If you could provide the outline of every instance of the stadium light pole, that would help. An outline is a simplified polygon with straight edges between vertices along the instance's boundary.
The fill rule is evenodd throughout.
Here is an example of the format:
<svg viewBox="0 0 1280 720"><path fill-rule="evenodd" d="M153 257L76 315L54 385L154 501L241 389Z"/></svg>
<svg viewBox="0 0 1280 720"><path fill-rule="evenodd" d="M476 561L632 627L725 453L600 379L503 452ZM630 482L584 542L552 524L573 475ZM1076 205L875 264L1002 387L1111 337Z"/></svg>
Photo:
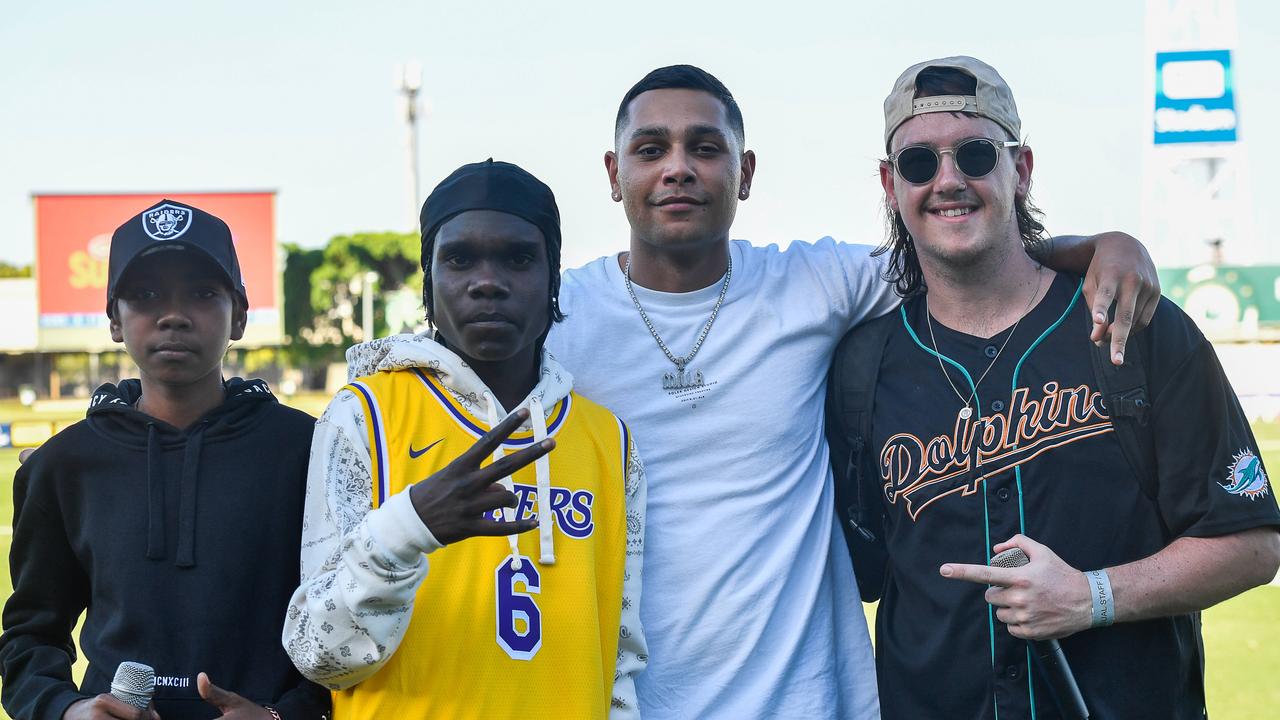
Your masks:
<svg viewBox="0 0 1280 720"><path fill-rule="evenodd" d="M379 278L378 273L368 270L363 276L362 301L362 321L363 341L368 342L374 338L374 326L373 289Z"/></svg>
<svg viewBox="0 0 1280 720"><path fill-rule="evenodd" d="M420 194L419 187L417 126L418 110L418 93L421 87L421 65L415 61L397 67L396 80L402 101L406 125L407 187L410 221L409 226L418 231Z"/></svg>

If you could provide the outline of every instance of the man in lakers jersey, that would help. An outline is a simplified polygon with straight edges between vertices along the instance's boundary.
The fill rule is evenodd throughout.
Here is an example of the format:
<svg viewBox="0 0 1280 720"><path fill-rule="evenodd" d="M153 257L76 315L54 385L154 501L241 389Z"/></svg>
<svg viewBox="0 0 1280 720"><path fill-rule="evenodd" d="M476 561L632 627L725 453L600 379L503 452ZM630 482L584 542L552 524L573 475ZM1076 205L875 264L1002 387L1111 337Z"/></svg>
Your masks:
<svg viewBox="0 0 1280 720"><path fill-rule="evenodd" d="M606 409L572 392L572 378L542 346L551 324L563 318L558 305L560 237L558 212L551 189L517 166L490 160L461 167L434 189L421 212L424 301L434 333L394 336L355 346L347 352L351 382L340 391L317 423L310 462L302 545L302 583L292 598L283 636L284 647L303 674L333 690L336 720L388 718L638 718L633 680L648 661L638 615L644 526L644 474L627 427Z"/></svg>

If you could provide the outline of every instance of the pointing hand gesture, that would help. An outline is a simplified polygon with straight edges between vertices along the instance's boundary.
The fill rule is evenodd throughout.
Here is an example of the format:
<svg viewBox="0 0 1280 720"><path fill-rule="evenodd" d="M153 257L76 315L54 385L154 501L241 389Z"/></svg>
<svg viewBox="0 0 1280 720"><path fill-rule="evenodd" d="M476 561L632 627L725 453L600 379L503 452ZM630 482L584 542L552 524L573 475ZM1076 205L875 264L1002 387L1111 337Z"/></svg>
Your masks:
<svg viewBox="0 0 1280 720"><path fill-rule="evenodd" d="M989 586L985 594L985 600L996 608L996 617L1008 626L1010 634L1020 639L1039 640L1064 637L1089 628L1091 624L1091 597L1087 581L1081 572L1071 567L1046 546L1020 534L993 547L993 552L998 553L1013 547L1020 547L1030 559L1023 567L1009 568L953 563L942 564L940 574L945 577Z"/></svg>
<svg viewBox="0 0 1280 720"><path fill-rule="evenodd" d="M523 408L510 415L495 426L466 451L440 470L410 488L410 499L420 518L437 540L445 545L474 536L502 536L526 532L537 527L537 519L517 519L510 522L491 520L486 514L501 507L516 507L518 500L514 493L496 484L501 479L534 462L555 447L555 441L549 438L484 467L479 465L528 418L528 410Z"/></svg>

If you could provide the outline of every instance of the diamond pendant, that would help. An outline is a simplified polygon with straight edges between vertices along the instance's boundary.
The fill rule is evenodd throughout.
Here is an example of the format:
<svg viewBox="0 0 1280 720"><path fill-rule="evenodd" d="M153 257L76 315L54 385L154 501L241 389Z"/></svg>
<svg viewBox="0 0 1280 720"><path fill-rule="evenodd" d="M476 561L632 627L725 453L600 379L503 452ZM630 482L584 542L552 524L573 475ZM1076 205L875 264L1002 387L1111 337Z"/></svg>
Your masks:
<svg viewBox="0 0 1280 720"><path fill-rule="evenodd" d="M966 405L965 407L961 409L959 413L959 417L964 420L970 419L972 415L972 410L970 406Z"/></svg>
<svg viewBox="0 0 1280 720"><path fill-rule="evenodd" d="M673 372L664 373L662 385L664 390L680 390L698 387L705 385L704 377L701 371L687 371L681 365Z"/></svg>

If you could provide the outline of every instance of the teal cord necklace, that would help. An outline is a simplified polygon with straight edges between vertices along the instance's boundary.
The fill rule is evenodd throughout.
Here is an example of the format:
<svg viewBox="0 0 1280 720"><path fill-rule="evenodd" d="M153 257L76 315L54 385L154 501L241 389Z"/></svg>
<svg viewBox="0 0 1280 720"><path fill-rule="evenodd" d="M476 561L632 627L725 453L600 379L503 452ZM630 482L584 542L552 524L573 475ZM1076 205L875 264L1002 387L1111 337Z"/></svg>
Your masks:
<svg viewBox="0 0 1280 720"><path fill-rule="evenodd" d="M926 320L935 357L944 376L953 391L962 402L963 406L959 413L961 419L967 420L972 416L973 410L972 405L977 393L977 388L994 366L1015 333L1021 321L1030 311L1041 290L1043 277L1043 266L1037 265L1037 285L1022 313L1017 320L987 367L974 383L971 394L966 398L955 385L944 365L938 347L931 319L931 312L929 308L929 294L925 294Z"/></svg>

